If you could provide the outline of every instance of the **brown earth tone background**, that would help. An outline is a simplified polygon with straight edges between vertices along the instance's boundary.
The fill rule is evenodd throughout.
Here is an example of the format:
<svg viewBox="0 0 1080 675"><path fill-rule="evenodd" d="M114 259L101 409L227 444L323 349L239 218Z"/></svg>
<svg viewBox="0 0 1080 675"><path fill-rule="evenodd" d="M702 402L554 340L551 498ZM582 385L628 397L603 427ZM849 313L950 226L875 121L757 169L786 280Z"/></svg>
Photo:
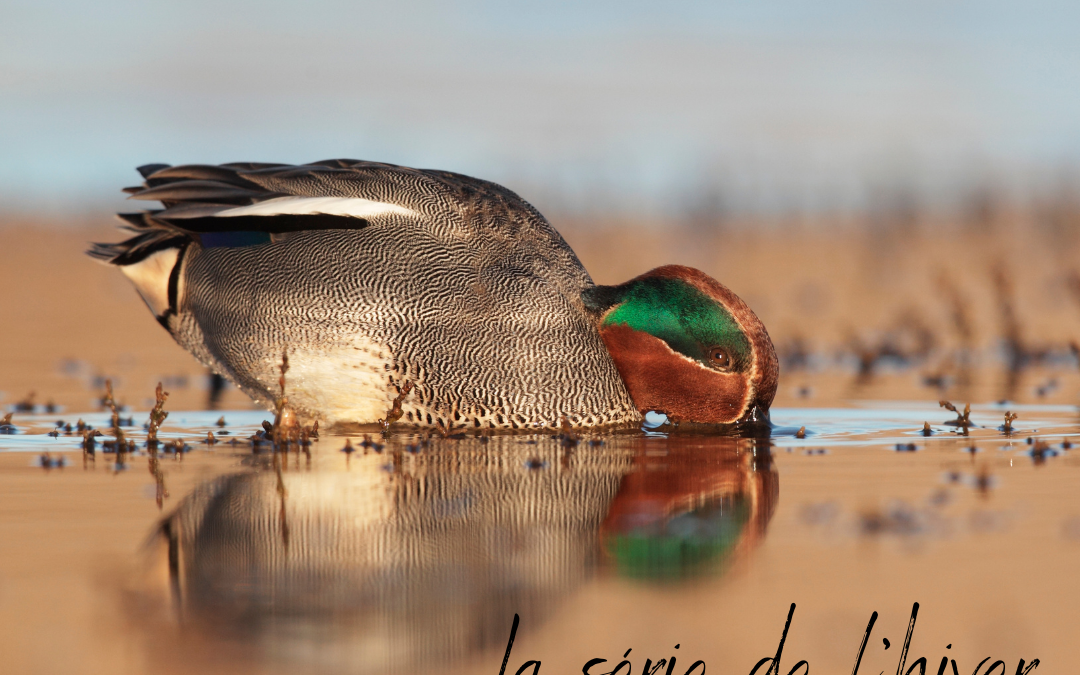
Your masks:
<svg viewBox="0 0 1080 675"><path fill-rule="evenodd" d="M931 439L919 438L915 422L902 440L922 443L919 453L889 453L895 431L856 434L819 455L774 449L780 488L778 506L764 542L723 575L672 586L635 585L603 575L565 601L547 621L523 626L509 673L527 658L542 658L544 673L576 672L589 657L607 657L609 670L631 646L634 671L681 643L679 674L697 657L706 660L709 673L746 673L758 658L772 654L790 601L799 605L782 667L806 657L816 672L847 672L871 610L883 612L861 672L894 668L912 601L924 604L912 651L934 667L948 642L964 673L984 657L1003 658L1011 674L1019 657L1043 659L1039 672L1067 672L1076 661L1078 615L1073 574L1080 557L1073 454L1038 464L1024 454L1024 438L1007 439L990 423L963 439L942 430ZM783 360L778 406L847 406L857 399L882 399L883 414L907 401L1016 401L1066 404L1044 429L1053 444L1074 432L1080 377L1071 344L1080 338L1080 244L1073 212L1049 221L1043 211L1015 211L973 217L799 219L686 224L552 218L598 283L617 283L663 263L682 263L706 270L745 298L768 326ZM131 457L129 471L114 471L106 454L84 467L76 450L67 468L44 472L31 452L0 452L0 648L6 673L239 673L304 671L325 655L302 653L300 665L273 661L273 645L216 639L185 623L161 596L163 566L148 565L145 543L156 524L196 486L218 476L251 470L251 451L237 445L202 451L194 431L183 427L197 451L162 461L169 496L159 511L146 456ZM119 237L107 216L60 222L5 218L0 225L0 242L6 262L0 269L0 405L11 406L34 392L36 404L52 402L74 413L96 410L106 376L140 425L156 382L165 381L173 413L205 406L207 372L157 325L123 275L82 255L87 243ZM383 456L355 457L351 470L337 437L326 437L313 448L314 468L323 471L365 470L390 482ZM438 672L497 673L501 650L485 649ZM226 411L251 408L247 398L230 388L221 404ZM950 415L932 406L925 414L938 425ZM954 472L964 480L943 487L943 473ZM984 450L977 455L959 452L973 441ZM975 476L986 476L986 489L975 489ZM895 648L882 651L883 635Z"/></svg>
<svg viewBox="0 0 1080 675"><path fill-rule="evenodd" d="M598 283L618 283L659 265L675 263L699 267L744 297L768 328L783 362L777 405L800 405L808 396L809 372L830 371L841 389L818 386L816 392L844 397L932 398L938 393L971 398L1074 402L1076 395L1053 381L1077 370L1073 346L1080 340L1080 209L1057 203L1037 208L1015 209L980 207L958 216L903 213L858 216L663 223L596 218L587 220L551 218ZM109 215L46 221L0 215L0 244L7 260L0 268L3 313L0 317L0 405L10 405L33 394L36 404L52 402L70 409L91 410L106 377L112 378L121 399L139 409L151 406L154 383L164 381L174 407L194 409L205 405L207 372L157 325L123 275L82 255L89 242L119 239ZM221 404L226 408L250 406L243 395L229 388ZM1013 364L1017 381L1008 389L1008 365Z"/></svg>

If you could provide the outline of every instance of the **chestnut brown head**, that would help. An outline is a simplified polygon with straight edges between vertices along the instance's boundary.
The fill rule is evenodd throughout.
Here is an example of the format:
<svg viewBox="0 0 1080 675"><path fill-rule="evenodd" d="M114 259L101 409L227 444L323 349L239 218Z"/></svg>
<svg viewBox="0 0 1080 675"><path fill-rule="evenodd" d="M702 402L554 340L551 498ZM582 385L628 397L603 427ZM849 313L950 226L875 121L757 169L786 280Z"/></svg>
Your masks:
<svg viewBox="0 0 1080 675"><path fill-rule="evenodd" d="M673 421L715 424L768 421L768 411L777 389L778 359L766 329L749 307L729 289L697 269L674 265L661 267L617 286L593 286L581 294L586 307L597 314L599 331L637 408L643 413L657 410Z"/></svg>

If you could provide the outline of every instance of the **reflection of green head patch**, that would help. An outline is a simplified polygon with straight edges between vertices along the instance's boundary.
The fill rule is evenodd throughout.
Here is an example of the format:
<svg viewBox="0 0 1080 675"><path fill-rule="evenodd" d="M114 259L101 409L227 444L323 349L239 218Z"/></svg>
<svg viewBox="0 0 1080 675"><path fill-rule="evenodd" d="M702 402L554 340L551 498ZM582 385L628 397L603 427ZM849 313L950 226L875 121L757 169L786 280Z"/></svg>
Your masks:
<svg viewBox="0 0 1080 675"><path fill-rule="evenodd" d="M693 511L678 514L668 519L610 534L605 540L605 548L614 560L620 575L632 578L664 580L674 580L689 577L701 572L710 565L723 562L738 540L749 517L749 506L743 498L737 498L734 502L729 499L710 503Z"/></svg>
<svg viewBox="0 0 1080 675"><path fill-rule="evenodd" d="M718 346L727 349L732 357L735 370L742 371L749 367L751 360L751 345L730 312L720 304L693 286L679 279L652 277L630 282L618 288L618 303L604 318L601 326L626 325L632 329L648 333L663 340L674 350L707 365L708 361L707 349Z"/></svg>

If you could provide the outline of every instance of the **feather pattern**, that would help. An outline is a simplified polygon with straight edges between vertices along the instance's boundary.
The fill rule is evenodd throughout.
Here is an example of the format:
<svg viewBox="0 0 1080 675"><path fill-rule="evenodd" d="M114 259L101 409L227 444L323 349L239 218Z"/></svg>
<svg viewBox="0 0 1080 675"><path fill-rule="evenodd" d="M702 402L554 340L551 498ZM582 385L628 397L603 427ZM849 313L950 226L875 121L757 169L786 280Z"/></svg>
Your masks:
<svg viewBox="0 0 1080 675"><path fill-rule="evenodd" d="M335 422L371 423L385 416L401 386L414 385L403 406L403 422L424 425L522 428L559 425L564 418L574 426L634 422L640 418L580 296L593 283L569 246L536 209L503 186L453 173L350 160L327 160L299 166L246 163L165 167L145 171L145 185L132 199L161 201L165 208L120 216L134 236L120 243L95 245L89 254L110 263L131 266L168 247L182 249L173 275L180 290L161 320L180 344L256 399L270 405L278 393L276 367L286 350L290 358L289 402L303 415ZM144 298L173 296L141 289ZM268 233L268 238L229 233Z"/></svg>

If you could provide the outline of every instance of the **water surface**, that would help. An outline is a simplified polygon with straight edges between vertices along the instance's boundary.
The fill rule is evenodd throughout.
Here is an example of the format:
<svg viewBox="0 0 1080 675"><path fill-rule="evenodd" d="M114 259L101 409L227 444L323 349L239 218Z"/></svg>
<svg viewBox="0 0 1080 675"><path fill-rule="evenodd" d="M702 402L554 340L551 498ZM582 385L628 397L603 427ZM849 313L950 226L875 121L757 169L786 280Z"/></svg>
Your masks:
<svg viewBox="0 0 1080 675"><path fill-rule="evenodd" d="M92 456L83 453L79 434L49 436L60 420L108 429L106 413L16 413L14 434L0 435L0 648L13 655L12 672L499 672L515 614L520 621L507 672L538 659L542 673L574 673L595 657L594 674L610 672L625 658L634 672L674 655L677 675L700 659L711 673L748 673L760 658L774 655L791 602L797 606L783 654L784 673L803 658L814 672L850 672L871 612L881 613L860 666L864 673L895 670L913 602L921 603L907 663L924 656L932 669L946 653L966 673L984 658L1002 659L1010 674L1019 659L1041 659L1040 671L1063 671L1075 661L1080 593L1073 577L1080 561L1079 459L1072 448L1080 415L1071 405L973 405L968 431L946 423L957 416L931 402L854 401L837 408L775 408L771 438L737 438L656 430L564 438L549 434L428 439L411 433L349 437L324 436L305 451L276 454L246 441L270 415L254 411L172 412L160 437L185 441L186 452L127 453L120 463L98 443ZM128 435L141 440L145 413L132 413ZM1020 414L1010 435L1000 429L1006 408ZM210 430L220 442L203 442Z"/></svg>

